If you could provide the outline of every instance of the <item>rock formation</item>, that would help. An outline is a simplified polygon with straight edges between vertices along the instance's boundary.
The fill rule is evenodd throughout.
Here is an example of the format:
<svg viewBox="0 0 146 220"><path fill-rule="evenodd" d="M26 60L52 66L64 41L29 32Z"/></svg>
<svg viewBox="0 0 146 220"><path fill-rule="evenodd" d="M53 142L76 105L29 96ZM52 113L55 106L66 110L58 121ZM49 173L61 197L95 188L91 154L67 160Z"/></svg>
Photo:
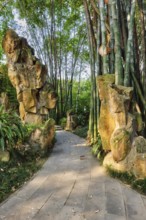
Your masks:
<svg viewBox="0 0 146 220"><path fill-rule="evenodd" d="M47 120L42 128L40 127L36 128L31 134L31 135L29 139L29 144L31 147L32 148L36 150L39 149L43 150L44 152L48 150L47 149L52 147L53 140L55 135L55 121L52 119L48 119L50 120Z"/></svg>
<svg viewBox="0 0 146 220"><path fill-rule="evenodd" d="M69 131L73 131L77 126L77 117L73 111L74 110L68 110L67 113L67 120L65 128L65 130Z"/></svg>
<svg viewBox="0 0 146 220"><path fill-rule="evenodd" d="M8 64L8 75L10 79L12 84L16 89L17 94L17 98L19 102L19 108L20 116L23 121L27 123L39 124L43 122L47 118L49 110L55 107L57 98L57 96L53 89L51 85L47 83L47 70L45 66L34 56L34 52L32 48L28 44L26 39L17 35L16 32L10 29L6 33L3 39L3 48L7 58Z"/></svg>
<svg viewBox="0 0 146 220"><path fill-rule="evenodd" d="M115 128L115 124L114 117L110 111L110 108L108 100L109 100L109 96L108 85L114 83L114 77L113 75L109 75L106 79L105 81L104 78L100 77L98 79L98 85L100 98L101 102L100 113L99 125L98 130L101 136L102 144L105 151L107 151L111 149L110 144L110 138Z"/></svg>
<svg viewBox="0 0 146 220"><path fill-rule="evenodd" d="M142 120L139 114L135 113L133 106L133 101L132 97L133 93L133 87L116 86L114 83L114 75L110 75L106 74L108 75L103 75L98 77L97 82L101 103L99 123L99 127L98 129L101 137L103 148L106 152L110 152L106 156L103 162L105 166L111 166L115 169L121 171L127 171L132 172L138 177L146 177L146 140L142 136L138 136L138 134L142 128Z"/></svg>

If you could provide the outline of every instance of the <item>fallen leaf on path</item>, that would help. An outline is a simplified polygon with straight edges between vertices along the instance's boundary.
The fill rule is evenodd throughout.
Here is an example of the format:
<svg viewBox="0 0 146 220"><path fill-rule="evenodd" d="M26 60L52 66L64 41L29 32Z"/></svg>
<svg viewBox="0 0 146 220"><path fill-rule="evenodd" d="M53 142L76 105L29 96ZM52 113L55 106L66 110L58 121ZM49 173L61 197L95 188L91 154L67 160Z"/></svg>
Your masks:
<svg viewBox="0 0 146 220"><path fill-rule="evenodd" d="M80 157L80 160L84 160L85 158L84 154L83 156L82 154Z"/></svg>

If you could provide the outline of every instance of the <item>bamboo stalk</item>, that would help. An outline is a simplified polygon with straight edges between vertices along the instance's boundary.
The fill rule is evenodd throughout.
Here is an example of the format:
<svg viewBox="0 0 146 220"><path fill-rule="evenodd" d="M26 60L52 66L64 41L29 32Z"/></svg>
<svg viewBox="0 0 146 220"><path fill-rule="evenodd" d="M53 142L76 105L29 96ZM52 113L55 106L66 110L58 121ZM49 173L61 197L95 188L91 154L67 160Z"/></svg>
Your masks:
<svg viewBox="0 0 146 220"><path fill-rule="evenodd" d="M130 86L130 65L131 53L132 47L133 37L134 21L135 9L136 5L136 1L134 0L132 0L131 12L130 13L128 16L129 16L128 18L129 22L128 29L128 37L127 44L126 59L125 69L124 78L124 86Z"/></svg>
<svg viewBox="0 0 146 220"><path fill-rule="evenodd" d="M109 10L110 24L110 46L111 50L110 57L110 68L109 66L110 70L110 73L113 74L115 73L115 61L114 46L114 41L115 43L114 34L113 25L113 21L111 13L111 6L109 6Z"/></svg>
<svg viewBox="0 0 146 220"><path fill-rule="evenodd" d="M122 62L121 45L120 28L119 28L117 12L116 8L117 4L116 6L116 0L109 0L109 4L111 7L112 16L113 22L113 26L115 42L115 83L118 85L123 85L123 69Z"/></svg>
<svg viewBox="0 0 146 220"><path fill-rule="evenodd" d="M106 39L106 35L105 20L105 13L104 2L105 1L101 0L99 2L100 15L101 25L101 41L103 50L105 50L106 52L107 46ZM105 74L109 73L109 70L108 59L107 55L103 55L105 56L102 56L103 66L103 74Z"/></svg>

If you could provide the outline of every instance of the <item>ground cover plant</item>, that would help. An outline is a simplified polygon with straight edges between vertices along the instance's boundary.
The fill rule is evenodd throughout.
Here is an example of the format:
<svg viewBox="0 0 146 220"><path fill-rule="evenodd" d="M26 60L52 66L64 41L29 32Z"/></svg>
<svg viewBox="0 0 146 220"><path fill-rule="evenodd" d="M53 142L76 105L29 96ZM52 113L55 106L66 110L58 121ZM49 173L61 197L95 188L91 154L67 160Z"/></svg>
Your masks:
<svg viewBox="0 0 146 220"><path fill-rule="evenodd" d="M13 192L20 187L24 183L32 177L35 172L40 169L43 164L48 156L49 151L44 153L40 150L34 150L27 142L32 131L38 127L34 125L23 125L18 115L14 112L15 113L6 112L2 106L0 106L0 151L2 155L4 151L10 153L10 160L3 162L2 160L0 163L0 203L4 200Z"/></svg>
<svg viewBox="0 0 146 220"><path fill-rule="evenodd" d="M89 126L84 126L86 127L78 127L72 132L75 134L83 138L86 138L87 137L88 127Z"/></svg>
<svg viewBox="0 0 146 220"><path fill-rule="evenodd" d="M26 131L26 127L24 126L23 125L19 117L15 112L13 113L9 111L7 113L4 109L3 106L0 106L0 150L4 151L8 150L12 150L14 145L16 145L18 141L23 139L25 135Z"/></svg>
<svg viewBox="0 0 146 220"><path fill-rule="evenodd" d="M108 168L106 169L108 174L112 177L116 179L118 179L122 181L124 183L129 185L129 186L137 191L142 194L146 195L146 178L138 179L137 179L133 173L125 172L120 172L116 171L110 167L106 167Z"/></svg>
<svg viewBox="0 0 146 220"><path fill-rule="evenodd" d="M91 151L94 156L98 158L97 159L101 162L102 162L106 153L105 152L102 147L102 143L101 138L98 132L97 140L96 143L93 144L92 147Z"/></svg>
<svg viewBox="0 0 146 220"><path fill-rule="evenodd" d="M0 162L0 202L1 202L7 198L8 196L19 188L27 181L33 176L33 174L41 168L46 159L38 155L37 154L37 158L35 154L34 153L33 157L27 156L24 157L23 160L17 157L14 159L13 159L6 163L7 162Z"/></svg>

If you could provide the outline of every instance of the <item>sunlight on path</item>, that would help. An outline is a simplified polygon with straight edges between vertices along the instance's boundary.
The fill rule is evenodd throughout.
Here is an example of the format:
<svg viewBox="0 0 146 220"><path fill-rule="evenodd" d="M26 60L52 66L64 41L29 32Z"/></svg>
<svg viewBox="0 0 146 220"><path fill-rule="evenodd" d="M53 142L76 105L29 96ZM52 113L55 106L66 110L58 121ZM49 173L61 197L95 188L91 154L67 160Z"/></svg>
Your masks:
<svg viewBox="0 0 146 220"><path fill-rule="evenodd" d="M119 182L109 177L105 174L104 170L93 157L90 152L90 148L85 145L85 140L71 133L63 131L57 131L57 142L54 147L53 151L41 170L26 184L18 191L11 196L8 200L1 204L0 209L0 219L9 220L25 220L29 219L38 220L146 220L146 197L142 196Z"/></svg>

